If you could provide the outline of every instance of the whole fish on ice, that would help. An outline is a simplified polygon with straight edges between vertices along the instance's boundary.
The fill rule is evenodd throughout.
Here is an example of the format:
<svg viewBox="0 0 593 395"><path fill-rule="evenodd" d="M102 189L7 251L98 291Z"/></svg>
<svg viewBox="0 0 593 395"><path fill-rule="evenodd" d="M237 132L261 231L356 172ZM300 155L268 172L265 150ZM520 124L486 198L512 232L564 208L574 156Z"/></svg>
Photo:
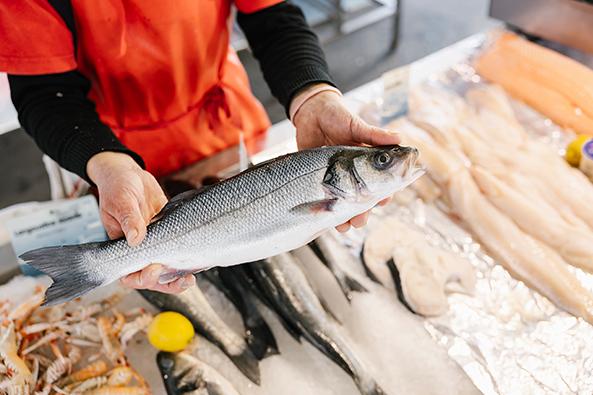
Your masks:
<svg viewBox="0 0 593 395"><path fill-rule="evenodd" d="M366 366L356 354L351 346L351 341L346 338L338 328L338 324L325 304L315 293L304 273L291 253L284 253L259 262L255 262L246 267L257 284L262 290L265 296L265 301L297 331L314 346L330 358L352 377L362 395L384 395L385 393L368 371Z"/></svg>
<svg viewBox="0 0 593 395"><path fill-rule="evenodd" d="M228 266L258 260L300 247L328 229L334 227L371 208L380 201L407 186L424 173L415 166L417 149L395 145L379 147L358 147L332 146L301 151L279 157L253 167L233 177L199 191L191 191L173 199L164 207L157 220L148 226L146 238L138 247L130 247L124 239L68 246L42 248L25 253L20 257L27 263L51 277L54 282L46 293L45 305L53 305L67 301L143 268L153 262L163 263L171 270L161 278L162 282L170 281L181 273L196 272L215 266Z"/></svg>
<svg viewBox="0 0 593 395"><path fill-rule="evenodd" d="M218 395L239 395L239 393L228 380L213 368L195 357L185 352L174 353L164 352L157 353L157 363L168 395L189 394Z"/></svg>
<svg viewBox="0 0 593 395"><path fill-rule="evenodd" d="M262 316L257 306L256 297L250 289L250 285L242 278L235 273L232 268L214 268L200 273L200 276L204 277L223 293L230 302L236 307L242 318L245 329L245 338L247 343L257 359L260 360L279 353L278 347L272 331Z"/></svg>
<svg viewBox="0 0 593 395"><path fill-rule="evenodd" d="M232 361L250 380L259 385L260 381L260 372L257 358L252 353L243 337L234 332L219 316L209 303L200 287L196 285L179 294L167 294L150 290L138 290L142 297L162 311L176 311L189 319L196 330L220 348Z"/></svg>

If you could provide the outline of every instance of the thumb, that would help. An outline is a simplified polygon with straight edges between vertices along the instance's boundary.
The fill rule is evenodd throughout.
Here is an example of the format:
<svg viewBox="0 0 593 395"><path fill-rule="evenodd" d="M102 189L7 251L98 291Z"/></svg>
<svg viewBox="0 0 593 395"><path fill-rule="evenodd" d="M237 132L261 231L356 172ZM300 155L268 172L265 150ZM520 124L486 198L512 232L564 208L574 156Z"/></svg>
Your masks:
<svg viewBox="0 0 593 395"><path fill-rule="evenodd" d="M364 144L374 146L399 144L401 140L396 133L374 126L368 124L358 117L353 117L353 118L350 124L350 131L353 142L360 144Z"/></svg>

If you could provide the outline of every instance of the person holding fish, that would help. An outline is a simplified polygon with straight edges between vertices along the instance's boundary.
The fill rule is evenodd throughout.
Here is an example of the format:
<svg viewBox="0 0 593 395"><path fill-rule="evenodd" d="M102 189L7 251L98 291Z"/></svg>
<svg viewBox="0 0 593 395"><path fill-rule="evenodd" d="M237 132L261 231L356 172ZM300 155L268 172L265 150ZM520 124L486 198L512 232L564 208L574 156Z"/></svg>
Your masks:
<svg viewBox="0 0 593 395"><path fill-rule="evenodd" d="M346 108L330 74L318 41L298 7L282 0L263 0L150 2L141 0L108 0L97 2L73 0L0 1L0 23L2 34L0 49L0 71L7 72L13 101L22 126L44 152L65 168L97 187L102 221L111 239L125 237L129 246L138 246L145 238L148 223L168 203L157 179L238 143L241 131L247 139L266 131L270 124L264 109L251 93L246 73L229 44L231 5L236 5L238 23L245 35L273 94L284 106L295 127L298 149L335 145L388 145L400 142L397 135L365 123ZM164 285L158 281L164 269L161 265L153 264L123 278L122 283L129 287L175 293L193 285L195 280L190 273ZM341 231L365 225L367 211L336 227Z"/></svg>

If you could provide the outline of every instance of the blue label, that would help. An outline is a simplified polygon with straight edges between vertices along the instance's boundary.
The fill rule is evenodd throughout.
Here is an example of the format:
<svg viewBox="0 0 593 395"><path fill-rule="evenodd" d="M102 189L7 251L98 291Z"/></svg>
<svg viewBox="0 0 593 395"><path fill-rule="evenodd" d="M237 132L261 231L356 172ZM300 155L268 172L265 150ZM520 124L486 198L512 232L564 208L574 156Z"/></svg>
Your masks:
<svg viewBox="0 0 593 395"><path fill-rule="evenodd" d="M582 153L592 159L593 159L593 139L592 139L587 142L584 145L582 149Z"/></svg>

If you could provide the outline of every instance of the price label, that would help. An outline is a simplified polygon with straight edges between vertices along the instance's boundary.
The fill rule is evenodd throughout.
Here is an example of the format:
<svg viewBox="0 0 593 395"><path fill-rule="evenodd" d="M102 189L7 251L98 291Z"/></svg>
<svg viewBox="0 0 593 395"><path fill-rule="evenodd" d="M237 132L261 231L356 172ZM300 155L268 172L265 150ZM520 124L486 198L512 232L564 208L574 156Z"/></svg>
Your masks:
<svg viewBox="0 0 593 395"><path fill-rule="evenodd" d="M88 195L81 198L48 202L36 208L31 212L8 220L5 225L10 235L13 248L17 256L34 249L51 246L79 244L89 242L106 240L107 236L100 219L98 206L94 196ZM19 261L23 273L29 275L37 275L40 273L20 260Z"/></svg>

